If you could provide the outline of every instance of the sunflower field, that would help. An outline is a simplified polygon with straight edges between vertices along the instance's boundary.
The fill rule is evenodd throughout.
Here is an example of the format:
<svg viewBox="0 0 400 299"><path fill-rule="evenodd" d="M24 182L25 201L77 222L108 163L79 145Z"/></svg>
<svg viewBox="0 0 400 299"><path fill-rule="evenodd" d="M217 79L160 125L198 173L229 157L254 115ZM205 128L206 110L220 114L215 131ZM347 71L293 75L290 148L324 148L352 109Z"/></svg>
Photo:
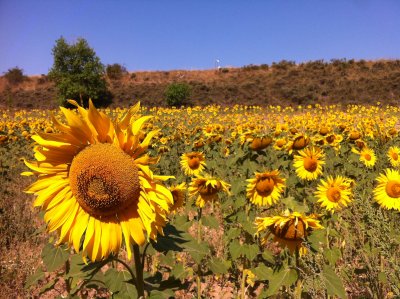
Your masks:
<svg viewBox="0 0 400 299"><path fill-rule="evenodd" d="M61 109L57 111L29 110L0 110L0 247L0 283L6 297L63 298L372 298L400 298L400 108L391 106L376 105L269 107L247 106L222 107L218 106L170 108L142 108L139 103L128 109L97 109L91 104L87 110L70 100L75 109Z"/></svg>

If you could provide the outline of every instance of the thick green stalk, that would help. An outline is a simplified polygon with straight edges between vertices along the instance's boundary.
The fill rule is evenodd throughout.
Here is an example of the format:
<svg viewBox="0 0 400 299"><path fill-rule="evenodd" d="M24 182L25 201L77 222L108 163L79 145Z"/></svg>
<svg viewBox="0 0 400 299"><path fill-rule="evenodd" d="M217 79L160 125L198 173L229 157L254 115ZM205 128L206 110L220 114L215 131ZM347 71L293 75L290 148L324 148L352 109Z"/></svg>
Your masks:
<svg viewBox="0 0 400 299"><path fill-rule="evenodd" d="M196 281L197 283L197 298L200 299L201 299L201 277L202 273L201 272L201 266L199 263L198 268ZM203 209L199 208L198 213L198 231L197 240L200 245L201 241L201 231L202 223L201 218L202 214L202 210Z"/></svg>
<svg viewBox="0 0 400 299"><path fill-rule="evenodd" d="M140 250L138 245L134 243L133 248L134 254L134 258L136 274L136 287L138 295L138 298L144 298L144 287L143 272L143 268L141 263L140 254Z"/></svg>
<svg viewBox="0 0 400 299"><path fill-rule="evenodd" d="M245 290L246 292L245 286L246 272L244 266L243 268L242 274L241 289L241 299L245 299Z"/></svg>

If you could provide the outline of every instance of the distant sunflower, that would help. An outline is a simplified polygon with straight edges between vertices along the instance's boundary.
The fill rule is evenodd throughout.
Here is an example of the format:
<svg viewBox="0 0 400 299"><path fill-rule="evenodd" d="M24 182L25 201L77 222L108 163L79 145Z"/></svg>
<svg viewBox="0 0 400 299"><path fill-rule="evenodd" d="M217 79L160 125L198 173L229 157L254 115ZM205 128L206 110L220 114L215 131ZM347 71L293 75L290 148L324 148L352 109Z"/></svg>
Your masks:
<svg viewBox="0 0 400 299"><path fill-rule="evenodd" d="M394 167L396 167L400 166L400 161L399 157L400 153L400 148L396 146L393 146L389 148L387 155L389 159L390 164Z"/></svg>
<svg viewBox="0 0 400 299"><path fill-rule="evenodd" d="M318 203L320 203L321 207L325 207L329 211L338 211L347 206L352 200L351 198L352 194L351 185L352 185L351 180L341 176L337 176L336 178L329 176L326 181L322 180L315 193L315 195L318 199Z"/></svg>
<svg viewBox="0 0 400 299"><path fill-rule="evenodd" d="M185 153L181 155L181 159L180 163L182 169L186 175L197 175L201 173L203 171L206 164L204 154L201 152L191 152L189 153Z"/></svg>
<svg viewBox="0 0 400 299"><path fill-rule="evenodd" d="M380 206L386 209L394 209L400 211L400 175L399 171L390 169L386 169L384 174L380 174L380 175L376 180L378 184L373 191L374 197Z"/></svg>
<svg viewBox="0 0 400 299"><path fill-rule="evenodd" d="M307 238L311 232L311 229L322 229L323 227L317 219L315 215L306 216L297 212L290 213L287 209L282 216L263 217L265 218L257 217L255 221L257 228L257 233L266 231L267 233L262 239L262 244L266 243L270 234L274 235L274 241L277 241L281 247L287 247L291 253L298 251L303 256L307 251L303 243Z"/></svg>
<svg viewBox="0 0 400 299"><path fill-rule="evenodd" d="M311 148L305 149L298 152L299 155L294 155L294 166L296 170L297 175L302 179L309 180L315 180L318 176L322 174L322 167L325 163L325 156L323 152L320 148L315 147Z"/></svg>
<svg viewBox="0 0 400 299"><path fill-rule="evenodd" d="M215 201L218 197L218 193L221 191L227 192L229 195L229 189L230 185L222 180L212 177L206 176L204 177L197 175L196 178L193 178L188 190L189 190L189 194L193 197L197 196L196 201L196 206L200 207L200 208L204 207L205 203Z"/></svg>
<svg viewBox="0 0 400 299"><path fill-rule="evenodd" d="M274 147L274 149L278 150L282 150L284 149L286 144L287 144L287 142L285 138L281 138L276 140L273 147Z"/></svg>
<svg viewBox="0 0 400 299"><path fill-rule="evenodd" d="M24 163L32 170L22 175L35 175L39 178L25 190L38 196L33 204L45 211L44 218L49 232L56 231L60 234L58 243L66 243L74 248L77 253L81 251L84 258L88 257L93 261L106 258L112 253L117 254L124 238L129 260L132 254L131 244L143 245L149 238L156 240L158 232L162 233L162 229L166 222L166 218L173 201L171 192L159 182L172 177L154 175L148 165L157 163L157 159L151 158L145 154L152 138L158 131L150 131L140 143L140 132L143 125L151 116L137 117L136 115L140 108L139 103L130 109L120 121L113 122L103 113L98 111L90 100L88 111L81 107L74 101L69 102L78 108L79 114L61 107L68 124L62 124L53 117L54 127L61 133L38 133L32 137L38 144L34 149L36 161Z"/></svg>
<svg viewBox="0 0 400 299"><path fill-rule="evenodd" d="M247 196L253 204L261 206L270 206L278 201L285 187L285 179L280 177L279 174L280 174L279 170L274 170L270 172L259 173L255 173L255 178L249 179L246 181L250 183L247 186Z"/></svg>
<svg viewBox="0 0 400 299"><path fill-rule="evenodd" d="M376 156L373 150L367 147L365 147L360 150L358 150L354 148L352 148L352 151L360 156L359 160L366 166L369 168L371 168L375 165L376 161Z"/></svg>
<svg viewBox="0 0 400 299"><path fill-rule="evenodd" d="M173 186L169 188L173 197L173 204L171 207L171 212L175 212L178 209L184 205L185 198L186 194L186 184L185 182L181 183L181 184Z"/></svg>

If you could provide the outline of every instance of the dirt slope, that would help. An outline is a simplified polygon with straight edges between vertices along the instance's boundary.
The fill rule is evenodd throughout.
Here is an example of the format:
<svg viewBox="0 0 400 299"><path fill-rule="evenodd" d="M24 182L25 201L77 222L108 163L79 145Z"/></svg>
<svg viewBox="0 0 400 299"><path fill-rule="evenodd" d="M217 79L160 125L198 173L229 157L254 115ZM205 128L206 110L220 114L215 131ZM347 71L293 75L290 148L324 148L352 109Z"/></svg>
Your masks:
<svg viewBox="0 0 400 299"><path fill-rule="evenodd" d="M251 65L240 68L225 68L218 70L188 71L183 70L127 73L122 79L116 81L108 80L110 90L113 95L113 106L121 106L126 107L139 100L146 106L164 105L163 93L168 84L175 82L185 82L191 86L191 95L190 103L194 105L219 104L224 105L242 104L253 105L281 105L351 103L373 104L379 101L389 104L396 105L400 99L400 60L359 61L349 60L332 60L331 62L317 61L299 64L288 61L283 61L269 65ZM48 81L45 75L28 77L24 82L14 86L10 85L4 77L0 77L0 107L21 108L54 108L58 106L57 99L57 91L53 83Z"/></svg>

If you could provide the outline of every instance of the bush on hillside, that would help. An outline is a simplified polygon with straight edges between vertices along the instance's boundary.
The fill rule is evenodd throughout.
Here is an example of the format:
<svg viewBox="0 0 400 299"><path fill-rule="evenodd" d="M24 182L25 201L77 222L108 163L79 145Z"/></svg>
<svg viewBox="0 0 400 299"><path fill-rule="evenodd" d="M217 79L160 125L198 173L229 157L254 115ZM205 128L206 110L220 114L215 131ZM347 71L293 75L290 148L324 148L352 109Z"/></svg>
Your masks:
<svg viewBox="0 0 400 299"><path fill-rule="evenodd" d="M23 73L23 71L22 69L18 67L13 67L15 68L8 69L8 71L4 73L4 76L11 85L16 85L22 82L26 79L26 77Z"/></svg>
<svg viewBox="0 0 400 299"><path fill-rule="evenodd" d="M116 63L109 65L107 65L106 70L107 77L112 80L120 80L127 72L126 68L120 64Z"/></svg>
<svg viewBox="0 0 400 299"><path fill-rule="evenodd" d="M177 107L182 105L187 104L190 96L191 90L189 85L185 83L173 83L169 85L168 85L166 89L164 94L166 102L168 106L173 106Z"/></svg>

